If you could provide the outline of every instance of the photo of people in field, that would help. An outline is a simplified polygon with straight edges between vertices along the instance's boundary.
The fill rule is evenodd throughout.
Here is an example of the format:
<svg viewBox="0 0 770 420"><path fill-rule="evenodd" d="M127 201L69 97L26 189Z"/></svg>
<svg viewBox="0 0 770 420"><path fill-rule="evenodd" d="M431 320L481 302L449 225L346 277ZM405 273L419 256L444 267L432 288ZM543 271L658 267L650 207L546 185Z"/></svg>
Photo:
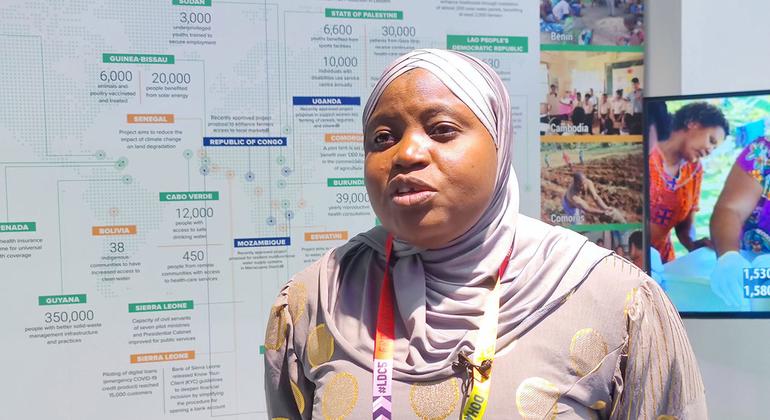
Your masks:
<svg viewBox="0 0 770 420"><path fill-rule="evenodd" d="M644 20L644 12L645 6L643 0L540 0L540 21L541 43L546 44L607 45L632 46L641 46L645 43Z"/></svg>
<svg viewBox="0 0 770 420"><path fill-rule="evenodd" d="M642 141L632 142L541 142L541 219L552 224L572 227L580 231L579 225L620 224L637 224L642 222L643 206L643 179L644 167Z"/></svg>

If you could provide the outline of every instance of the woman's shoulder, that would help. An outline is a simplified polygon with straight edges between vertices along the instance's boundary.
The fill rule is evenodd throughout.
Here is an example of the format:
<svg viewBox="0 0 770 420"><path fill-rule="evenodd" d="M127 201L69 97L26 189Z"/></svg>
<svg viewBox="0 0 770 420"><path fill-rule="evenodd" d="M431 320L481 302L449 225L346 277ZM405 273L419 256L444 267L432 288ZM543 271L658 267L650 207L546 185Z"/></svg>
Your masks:
<svg viewBox="0 0 770 420"><path fill-rule="evenodd" d="M749 172L756 170L762 171L763 166L767 166L770 161L770 141L764 137L759 137L751 142L742 150L737 159L738 164L744 171Z"/></svg>
<svg viewBox="0 0 770 420"><path fill-rule="evenodd" d="M306 313L315 311L315 307L310 307L318 302L320 288L327 286L327 280L334 277L363 249L367 248L367 241L375 243L378 237L378 232L374 230L358 235L342 245L328 249L316 260L301 270L292 275L280 290L274 304L274 308L284 306L288 308L292 320L298 320Z"/></svg>
<svg viewBox="0 0 770 420"><path fill-rule="evenodd" d="M359 234L350 239L345 243L327 250L317 259L303 269L292 275L284 288L294 284L300 283L305 284L317 281L318 278L328 271L333 271L342 267L362 249L373 246L380 241L380 232L381 228L374 228L369 231Z"/></svg>
<svg viewBox="0 0 770 420"><path fill-rule="evenodd" d="M327 275L326 268L336 252L348 244L327 250L322 256L301 270L292 275L283 285L274 300L269 312L265 342L265 348L269 350L280 350L284 342L290 341L301 348L309 332L310 326L318 315L318 305L320 296L321 278Z"/></svg>
<svg viewBox="0 0 770 420"><path fill-rule="evenodd" d="M619 295L625 295L625 292L634 290L645 284L648 280L654 282L645 272L628 260L614 253L610 253L596 264L586 278L586 285L590 287L612 292Z"/></svg>
<svg viewBox="0 0 770 420"><path fill-rule="evenodd" d="M622 257L613 254L598 265L587 282L588 290L593 294L602 296L602 308L592 311L600 318L599 322L609 334L615 333L625 337L620 348L621 357L616 368L616 375L622 375L624 387L617 404L618 412L631 413L632 418L641 418L640 407L659 416L669 418L665 413L677 418L705 418L706 411L703 385L698 367L683 324L676 309L663 290L655 281Z"/></svg>
<svg viewBox="0 0 770 420"><path fill-rule="evenodd" d="M628 260L613 253L600 261L589 273L579 291L584 298L589 299L603 311L609 317L618 319L631 320L647 315L658 317L662 316L679 318L670 301L657 282Z"/></svg>

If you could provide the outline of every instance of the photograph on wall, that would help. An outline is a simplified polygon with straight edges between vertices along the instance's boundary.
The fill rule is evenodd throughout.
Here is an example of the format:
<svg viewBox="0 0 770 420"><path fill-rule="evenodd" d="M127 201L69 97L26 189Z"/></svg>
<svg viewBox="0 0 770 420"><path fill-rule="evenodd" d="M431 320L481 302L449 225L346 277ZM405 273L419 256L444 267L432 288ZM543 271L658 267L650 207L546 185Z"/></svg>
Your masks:
<svg viewBox="0 0 770 420"><path fill-rule="evenodd" d="M541 43L546 44L605 45L630 46L641 46L645 43L644 18L645 6L643 0L540 0L540 21Z"/></svg>
<svg viewBox="0 0 770 420"><path fill-rule="evenodd" d="M555 135L601 135L608 136L627 135L640 136L642 132L642 96L644 85L643 52L587 51L546 51L546 45L541 53L541 70L547 74L547 80L543 80L543 96L540 108L540 131L542 136Z"/></svg>
<svg viewBox="0 0 770 420"><path fill-rule="evenodd" d="M599 138L595 141L580 141L581 137L562 137L541 141L541 219L552 224L568 227L574 230L596 230L596 226L605 226L600 230L639 228L642 222L643 202L643 150L641 141L631 142L617 142L611 137Z"/></svg>
<svg viewBox="0 0 770 420"><path fill-rule="evenodd" d="M647 125L646 133L649 186L649 223L648 230L651 274L667 292L678 309L683 312L770 312L770 175L770 143L766 138L770 124L770 93L758 93L651 99L646 105Z"/></svg>
<svg viewBox="0 0 770 420"><path fill-rule="evenodd" d="M634 227L624 230L597 230L579 231L582 235L586 237L595 244L611 250L617 255L626 259L641 269L644 269L644 261L643 232L641 228Z"/></svg>

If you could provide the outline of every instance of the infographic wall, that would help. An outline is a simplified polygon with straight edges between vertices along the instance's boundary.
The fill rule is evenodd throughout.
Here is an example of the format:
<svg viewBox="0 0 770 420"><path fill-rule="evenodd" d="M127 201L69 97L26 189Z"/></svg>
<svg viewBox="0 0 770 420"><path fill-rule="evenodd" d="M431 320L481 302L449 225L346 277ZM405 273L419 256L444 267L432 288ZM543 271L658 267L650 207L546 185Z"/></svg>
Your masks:
<svg viewBox="0 0 770 420"><path fill-rule="evenodd" d="M540 211L538 108L541 101L539 35L535 1L405 0L336 1L298 0L274 2L201 0L63 1L50 2L8 0L0 4L0 331L5 380L0 383L4 418L61 419L265 418L261 347L270 304L289 277L333 247L377 223L363 184L363 154L360 121L363 105L384 66L397 56L418 47L448 48L475 54L499 72L511 93L515 138L513 155L522 191L522 212L537 216Z"/></svg>
<svg viewBox="0 0 770 420"><path fill-rule="evenodd" d="M643 225L643 189L644 177L642 96L644 85L644 4L641 0L578 1L541 2L540 26L541 56L540 130L541 204L539 216L544 221L580 232L599 245L610 249L644 268Z"/></svg>

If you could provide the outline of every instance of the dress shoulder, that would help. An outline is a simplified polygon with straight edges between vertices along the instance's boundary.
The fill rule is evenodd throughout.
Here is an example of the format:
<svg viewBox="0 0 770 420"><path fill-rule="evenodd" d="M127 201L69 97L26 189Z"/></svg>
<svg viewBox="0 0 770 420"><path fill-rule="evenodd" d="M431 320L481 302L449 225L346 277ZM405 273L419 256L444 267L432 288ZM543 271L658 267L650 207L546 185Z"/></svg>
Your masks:
<svg viewBox="0 0 770 420"><path fill-rule="evenodd" d="M269 311L264 342L265 382L268 411L271 418L296 418L309 419L312 414L312 404L315 387L305 374L306 364L304 355L311 323L316 314L318 279L323 259L321 258L293 276L282 287Z"/></svg>
<svg viewBox="0 0 770 420"><path fill-rule="evenodd" d="M698 365L679 314L665 293L655 281L628 261L613 254L599 264L592 276L601 276L609 292L607 299L615 301L610 310L618 311L621 300L626 338L616 369L615 397L610 418L669 419L707 419L704 387Z"/></svg>
<svg viewBox="0 0 770 420"><path fill-rule="evenodd" d="M597 305L602 306L604 322L610 330L618 331L624 338L615 368L613 400L610 419L707 419L704 388L699 368L680 317L677 311L665 293L655 281L629 261L613 254L601 261L592 271L579 291Z"/></svg>

